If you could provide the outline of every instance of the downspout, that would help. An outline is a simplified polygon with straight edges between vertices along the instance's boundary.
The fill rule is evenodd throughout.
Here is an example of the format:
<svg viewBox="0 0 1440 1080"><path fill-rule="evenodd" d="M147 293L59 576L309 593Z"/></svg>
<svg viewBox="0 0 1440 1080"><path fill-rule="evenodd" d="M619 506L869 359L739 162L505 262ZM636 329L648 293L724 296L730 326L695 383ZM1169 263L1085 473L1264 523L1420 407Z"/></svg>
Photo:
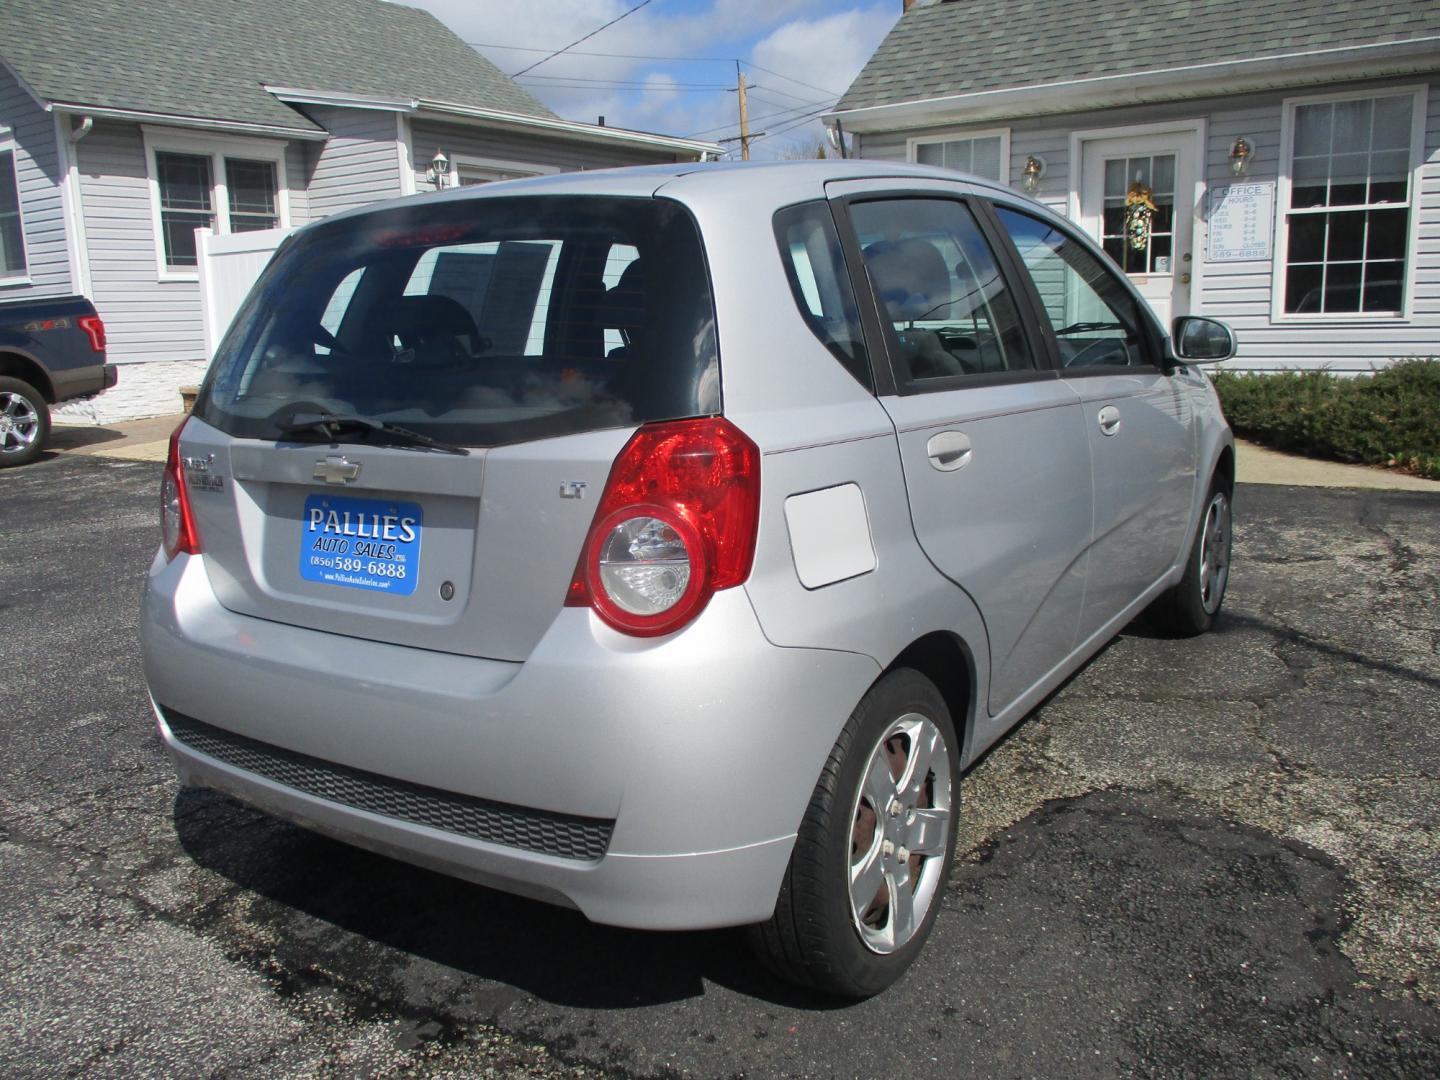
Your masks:
<svg viewBox="0 0 1440 1080"><path fill-rule="evenodd" d="M71 196L69 200L69 226L75 241L71 249L75 258L72 274L77 293L93 300L91 279L78 162L78 143L89 134L95 124L92 115L83 115L79 127L71 127L68 117L56 117L62 121L58 126L64 129L65 145L60 148L66 157L66 185Z"/></svg>

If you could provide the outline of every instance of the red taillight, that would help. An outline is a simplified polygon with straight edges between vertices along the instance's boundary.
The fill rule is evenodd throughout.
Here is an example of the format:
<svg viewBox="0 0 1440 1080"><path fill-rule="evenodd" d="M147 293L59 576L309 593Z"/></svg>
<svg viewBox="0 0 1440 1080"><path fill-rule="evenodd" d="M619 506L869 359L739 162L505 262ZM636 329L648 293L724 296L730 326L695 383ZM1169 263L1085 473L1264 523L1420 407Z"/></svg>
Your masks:
<svg viewBox="0 0 1440 1080"><path fill-rule="evenodd" d="M92 351L103 354L106 348L106 333L103 321L97 314L78 317L77 324L88 335Z"/></svg>
<svg viewBox="0 0 1440 1080"><path fill-rule="evenodd" d="M195 555L201 552L200 542L193 517L179 451L179 441L186 421L182 421L170 437L167 461L162 478L161 509L162 542L167 560L172 560L180 553Z"/></svg>
<svg viewBox="0 0 1440 1080"><path fill-rule="evenodd" d="M699 614L715 591L744 583L753 563L759 513L760 454L753 441L723 417L648 424L636 431L614 463L567 594L566 606L590 606L613 628L638 636L656 636L676 631Z"/></svg>

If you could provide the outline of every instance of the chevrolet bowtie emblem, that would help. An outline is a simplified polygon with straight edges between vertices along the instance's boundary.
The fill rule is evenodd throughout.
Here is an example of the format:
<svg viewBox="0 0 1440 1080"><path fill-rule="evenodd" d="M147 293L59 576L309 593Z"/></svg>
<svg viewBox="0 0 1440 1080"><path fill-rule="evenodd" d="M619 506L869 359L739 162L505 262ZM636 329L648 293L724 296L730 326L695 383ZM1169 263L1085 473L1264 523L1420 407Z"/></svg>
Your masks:
<svg viewBox="0 0 1440 1080"><path fill-rule="evenodd" d="M361 467L360 463L351 463L345 456L329 456L315 463L313 475L315 479L331 484L342 485L354 480L360 473Z"/></svg>

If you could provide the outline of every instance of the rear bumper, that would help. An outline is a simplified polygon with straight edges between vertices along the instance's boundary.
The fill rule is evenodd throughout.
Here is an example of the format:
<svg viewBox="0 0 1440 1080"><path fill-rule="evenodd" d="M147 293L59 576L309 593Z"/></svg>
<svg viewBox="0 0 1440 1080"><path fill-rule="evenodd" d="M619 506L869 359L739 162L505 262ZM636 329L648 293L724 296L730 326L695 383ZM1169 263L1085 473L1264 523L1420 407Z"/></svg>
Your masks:
<svg viewBox="0 0 1440 1080"><path fill-rule="evenodd" d="M345 637L234 614L216 602L200 556L156 559L147 586L141 630L146 672L165 745L187 783L219 788L263 809L352 843L480 883L575 907L597 922L654 929L700 928L760 921L771 912L800 818L840 726L879 670L873 660L855 654L774 647L765 640L742 589L719 593L697 623L669 640L639 641L613 633L583 609L564 609L525 664L492 661ZM496 832L455 825L452 818L394 808L384 791L400 788L516 813L606 823L608 842L581 855ZM259 758L246 758L164 719L168 711L261 746ZM264 749L349 778L349 788L265 764Z"/></svg>
<svg viewBox="0 0 1440 1080"><path fill-rule="evenodd" d="M50 372L56 403L95 395L116 385L118 374L117 365L105 363L66 369L54 370Z"/></svg>

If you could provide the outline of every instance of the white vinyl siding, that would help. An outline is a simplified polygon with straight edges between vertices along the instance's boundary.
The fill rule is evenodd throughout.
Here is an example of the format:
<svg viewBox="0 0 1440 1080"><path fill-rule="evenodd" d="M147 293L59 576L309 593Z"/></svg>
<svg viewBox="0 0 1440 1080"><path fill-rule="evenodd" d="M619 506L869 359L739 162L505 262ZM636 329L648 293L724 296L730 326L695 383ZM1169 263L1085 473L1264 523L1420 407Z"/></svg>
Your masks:
<svg viewBox="0 0 1440 1080"><path fill-rule="evenodd" d="M402 194L395 113L390 111L316 107L306 107L306 112L331 134L326 142L306 145L306 154L309 167L308 215L316 219Z"/></svg>
<svg viewBox="0 0 1440 1080"><path fill-rule="evenodd" d="M205 359L199 288L194 276L162 280L157 251L156 215L145 142L139 124L97 120L91 132L75 146L91 274L92 299L106 320L110 358L116 362ZM227 137L226 142L236 157L269 160L278 142ZM209 135L174 131L175 146L205 148ZM294 189L282 192L285 203L296 195ZM155 140L162 145L171 144L167 135ZM286 182L295 184L286 169Z"/></svg>
<svg viewBox="0 0 1440 1080"><path fill-rule="evenodd" d="M434 190L425 172L438 149L453 161L471 160L499 162L513 171L527 164L535 172L575 171L632 165L669 163L676 160L675 153L641 146L615 146L427 121L414 121L412 125L413 161L416 191Z"/></svg>
<svg viewBox="0 0 1440 1080"><path fill-rule="evenodd" d="M1315 369L1367 372L1401 358L1440 355L1440 81L1432 80L1427 88L1424 132L1413 191L1413 289L1408 316L1401 318L1327 316L1321 319L1275 318L1271 303L1284 281L1278 233L1284 210L1277 197L1271 259L1213 263L1206 262L1208 199L1195 206L1201 222L1191 249L1194 280L1191 311L1227 320L1237 331L1239 354L1225 366L1230 370ZM1058 212L1067 212L1073 182L1068 146L1071 132L1200 120L1206 121L1206 158L1200 168L1206 190L1235 181L1228 154L1236 138L1242 135L1253 148L1245 181L1280 185L1281 131L1285 100L1299 96L1293 91L1276 91L1009 121L1011 189L1021 191L1020 170L1028 153L1044 159L1047 167L1034 197ZM931 129L864 133L860 144L863 157L906 160L910 140L943 136L958 129L963 118L955 117ZM1313 96L1362 92L1379 96L1414 86L1414 78L1345 85L1317 85Z"/></svg>
<svg viewBox="0 0 1440 1080"><path fill-rule="evenodd" d="M12 151L10 168L16 190L18 219L23 239L24 267L20 273L7 272L0 262L0 300L66 295L72 291L61 184L63 180L56 145L54 118L43 110L0 64L0 151ZM0 154L0 172L7 168Z"/></svg>

